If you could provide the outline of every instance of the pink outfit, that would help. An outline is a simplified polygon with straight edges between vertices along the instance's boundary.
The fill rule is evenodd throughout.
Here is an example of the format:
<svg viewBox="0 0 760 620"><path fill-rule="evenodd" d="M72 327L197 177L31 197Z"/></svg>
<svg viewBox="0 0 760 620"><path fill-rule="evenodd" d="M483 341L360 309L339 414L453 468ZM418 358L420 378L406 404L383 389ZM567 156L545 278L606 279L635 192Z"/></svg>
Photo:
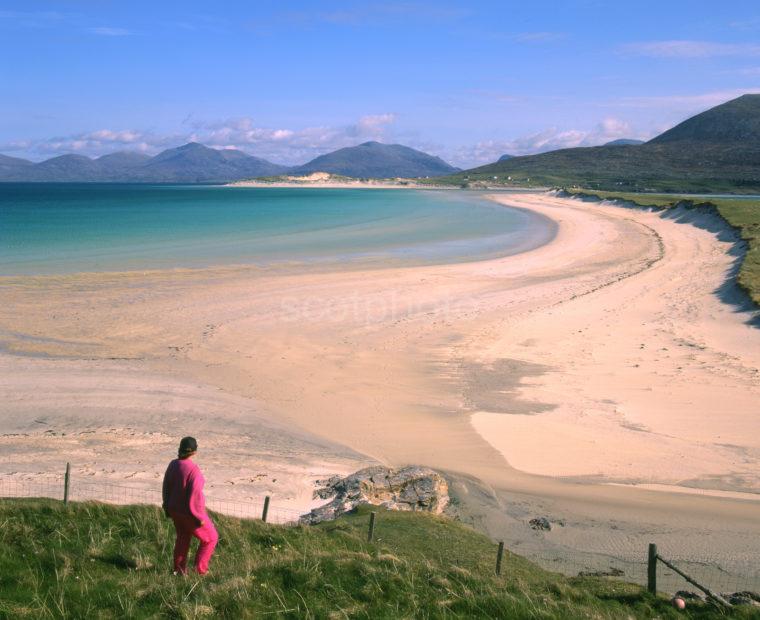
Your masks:
<svg viewBox="0 0 760 620"><path fill-rule="evenodd" d="M199 539L199 545L195 560L195 567L198 573L205 574L208 569L208 564L218 540L218 534L213 523L206 512L203 491L205 480L198 466L190 459L175 459L168 465L163 482L163 508L172 519L175 525L176 537L174 552L174 570L186 575L189 546L193 536Z"/></svg>

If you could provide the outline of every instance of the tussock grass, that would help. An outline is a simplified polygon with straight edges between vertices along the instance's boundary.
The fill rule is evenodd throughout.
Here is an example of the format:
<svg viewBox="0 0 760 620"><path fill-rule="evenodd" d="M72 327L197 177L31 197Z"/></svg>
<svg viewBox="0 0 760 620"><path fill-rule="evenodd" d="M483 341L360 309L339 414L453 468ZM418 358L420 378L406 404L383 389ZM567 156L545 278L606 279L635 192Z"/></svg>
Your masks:
<svg viewBox="0 0 760 620"><path fill-rule="evenodd" d="M284 527L215 515L221 539L208 576L177 577L170 572L173 530L158 508L149 506L120 507L94 503L75 503L66 507L53 500L0 500L0 618L452 618L708 618L723 613L708 605L691 605L687 614L676 612L664 598L650 596L636 586L598 578L568 578L547 572L511 553L505 558L502 577L493 575L496 546L485 537L451 520L418 513L379 512L375 543L366 543L368 510L362 509L337 521L314 527ZM738 609L736 617L751 617Z"/></svg>

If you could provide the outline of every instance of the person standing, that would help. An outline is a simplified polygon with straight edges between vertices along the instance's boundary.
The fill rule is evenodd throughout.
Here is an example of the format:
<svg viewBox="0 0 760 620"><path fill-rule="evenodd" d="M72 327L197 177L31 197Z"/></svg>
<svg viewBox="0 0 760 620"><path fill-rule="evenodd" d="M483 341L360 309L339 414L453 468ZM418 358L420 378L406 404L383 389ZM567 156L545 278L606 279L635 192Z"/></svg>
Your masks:
<svg viewBox="0 0 760 620"><path fill-rule="evenodd" d="M186 574L189 550L192 536L200 541L194 563L196 571L203 576L208 570L208 565L218 541L218 533L205 508L205 498L203 492L205 480L199 466L192 460L198 449L196 438L184 437L180 442L177 459L171 461L164 475L162 494L163 498L163 508L166 515L172 519L176 532L176 538L173 556L175 574Z"/></svg>

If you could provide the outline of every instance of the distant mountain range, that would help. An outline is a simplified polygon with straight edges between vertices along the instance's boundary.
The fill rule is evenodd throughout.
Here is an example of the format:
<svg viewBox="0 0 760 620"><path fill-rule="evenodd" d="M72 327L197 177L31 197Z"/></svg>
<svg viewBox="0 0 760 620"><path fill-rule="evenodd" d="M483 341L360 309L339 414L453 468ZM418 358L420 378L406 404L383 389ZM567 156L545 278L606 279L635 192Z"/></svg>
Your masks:
<svg viewBox="0 0 760 620"><path fill-rule="evenodd" d="M693 117L647 142L640 144L616 141L602 146L564 149L528 156L514 157L436 180L442 183L503 182L563 186L576 185L606 189L619 189L691 192L708 191L760 191L760 95L748 94L715 107Z"/></svg>
<svg viewBox="0 0 760 620"><path fill-rule="evenodd" d="M92 159L79 155L63 155L37 163L0 154L0 181L132 182L173 183L222 182L285 174L300 175L322 172L359 178L435 177L434 183L466 184L476 182L559 186L578 185L592 188L691 192L706 191L760 191L760 94L742 96L697 115L645 143L628 139L615 140L601 146L564 149L528 156L503 156L495 163L462 172L437 157L404 146L368 142L320 156L302 166L287 167L234 150L217 150L195 143L164 151L153 157L131 152L119 152Z"/></svg>
<svg viewBox="0 0 760 620"><path fill-rule="evenodd" d="M321 156L302 166L287 167L231 149L213 149L197 143L189 143L179 147L166 150L153 157L135 152L117 152L93 159L80 155L66 154L37 163L22 159L0 155L0 181L35 182L123 182L178 183L224 182L289 173L297 175L319 171L361 178L428 177L454 173L459 170L437 157L400 145L387 145L376 142L368 142L357 146L346 148Z"/></svg>
<svg viewBox="0 0 760 620"><path fill-rule="evenodd" d="M0 156L0 181L83 182L180 182L187 183L237 180L243 178L279 174L286 172L287 168L236 150L220 150L209 148L197 143L189 143L180 147L166 150L153 157L133 152L117 152L94 159L79 155L68 154L52 158L39 163L34 163L22 159Z"/></svg>

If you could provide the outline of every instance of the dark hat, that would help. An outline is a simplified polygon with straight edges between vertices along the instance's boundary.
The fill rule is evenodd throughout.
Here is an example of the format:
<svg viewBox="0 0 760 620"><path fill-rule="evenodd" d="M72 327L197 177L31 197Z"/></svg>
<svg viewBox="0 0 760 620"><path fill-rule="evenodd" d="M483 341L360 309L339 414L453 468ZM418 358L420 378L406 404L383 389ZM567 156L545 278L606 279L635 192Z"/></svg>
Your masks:
<svg viewBox="0 0 760 620"><path fill-rule="evenodd" d="M178 453L179 458L187 457L197 451L197 442L195 438L190 436L182 438L180 442Z"/></svg>

